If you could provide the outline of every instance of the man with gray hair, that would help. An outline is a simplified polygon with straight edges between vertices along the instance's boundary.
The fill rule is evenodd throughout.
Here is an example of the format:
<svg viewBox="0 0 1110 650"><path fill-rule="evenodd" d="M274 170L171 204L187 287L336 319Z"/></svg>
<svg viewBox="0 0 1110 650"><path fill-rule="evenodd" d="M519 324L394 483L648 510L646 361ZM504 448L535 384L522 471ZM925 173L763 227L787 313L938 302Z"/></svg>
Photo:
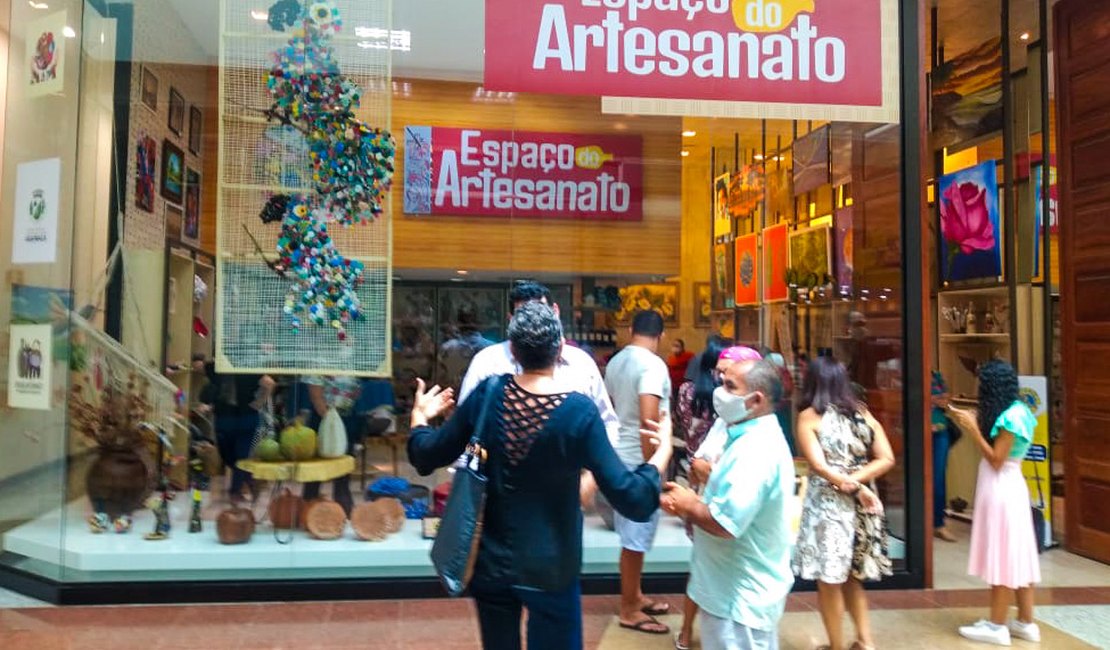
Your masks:
<svg viewBox="0 0 1110 650"><path fill-rule="evenodd" d="M779 369L767 361L741 361L725 370L722 386L714 391L714 409L727 426L728 438L725 449L701 496L677 484L669 483L661 500L661 508L690 522L695 530L688 595L701 609L701 646L707 650L778 650L778 625L794 580L790 565L791 543L787 507L794 490L795 474L792 458L774 411L783 394Z"/></svg>

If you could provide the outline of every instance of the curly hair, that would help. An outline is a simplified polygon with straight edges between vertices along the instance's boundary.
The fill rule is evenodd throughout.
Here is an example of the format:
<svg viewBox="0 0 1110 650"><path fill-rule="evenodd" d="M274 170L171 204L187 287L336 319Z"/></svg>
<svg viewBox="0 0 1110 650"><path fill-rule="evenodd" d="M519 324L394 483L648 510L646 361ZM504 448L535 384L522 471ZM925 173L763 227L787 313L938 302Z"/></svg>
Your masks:
<svg viewBox="0 0 1110 650"><path fill-rule="evenodd" d="M981 434L988 437L998 418L1019 399L1019 386L1017 373L1009 363L999 360L993 360L983 364L979 369L978 423Z"/></svg>
<svg viewBox="0 0 1110 650"><path fill-rule="evenodd" d="M513 355L524 371L541 370L552 367L557 360L563 341L563 331L561 323L550 306L537 302L526 302L515 311L508 327L508 335Z"/></svg>

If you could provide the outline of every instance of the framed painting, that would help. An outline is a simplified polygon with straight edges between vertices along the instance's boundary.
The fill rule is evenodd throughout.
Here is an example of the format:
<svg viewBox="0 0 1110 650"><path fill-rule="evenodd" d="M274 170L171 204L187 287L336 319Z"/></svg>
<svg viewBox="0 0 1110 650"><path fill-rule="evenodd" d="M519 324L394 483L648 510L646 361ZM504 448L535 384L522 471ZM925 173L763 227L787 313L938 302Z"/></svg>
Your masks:
<svg viewBox="0 0 1110 650"><path fill-rule="evenodd" d="M734 260L735 248L729 243L719 243L713 247L713 268L712 299L713 311L719 311L727 309L732 309L735 305L735 296L733 284L735 280L734 273Z"/></svg>
<svg viewBox="0 0 1110 650"><path fill-rule="evenodd" d="M169 106L168 127L176 135L181 136L184 131L185 107L185 101L183 95L175 88L171 86L169 94Z"/></svg>
<svg viewBox="0 0 1110 650"><path fill-rule="evenodd" d="M827 283L832 273L830 231L829 226L821 226L794 231L789 236L789 249L790 269L798 286L813 287Z"/></svg>
<svg viewBox="0 0 1110 650"><path fill-rule="evenodd" d="M735 264L736 268L735 289L735 305L740 306L759 305L759 277L758 234L754 233L737 238L735 245Z"/></svg>
<svg viewBox="0 0 1110 650"><path fill-rule="evenodd" d="M1000 208L996 161L990 161L940 177L938 184L938 203L941 279L943 283L1002 277Z"/></svg>
<svg viewBox="0 0 1110 650"><path fill-rule="evenodd" d="M165 206L165 218L167 238L174 241L182 241L183 237L184 215L181 207L166 203Z"/></svg>
<svg viewBox="0 0 1110 650"><path fill-rule="evenodd" d="M200 243L201 199L201 174L192 168L187 168L186 172L184 221L182 227L181 241L194 247L198 247Z"/></svg>
<svg viewBox="0 0 1110 650"><path fill-rule="evenodd" d="M201 111L196 105L190 106L189 117L189 126L188 147L190 152L195 155L200 155L201 151L203 130L203 115Z"/></svg>
<svg viewBox="0 0 1110 650"><path fill-rule="evenodd" d="M141 103L151 111L156 113L158 109L160 83L158 77L156 77L149 67L143 66L141 72Z"/></svg>
<svg viewBox="0 0 1110 650"><path fill-rule="evenodd" d="M853 281L853 207L845 207L836 211L834 215L834 225L835 229L833 242L837 290L842 295L851 293Z"/></svg>
<svg viewBox="0 0 1110 650"><path fill-rule="evenodd" d="M764 302L778 302L787 300L789 296L787 279L788 257L788 240L789 228L788 224L784 223L767 228L763 231L764 267L763 272L764 284Z"/></svg>
<svg viewBox="0 0 1110 650"><path fill-rule="evenodd" d="M711 326L712 321L711 317L713 309L712 302L712 294L711 283L707 282L697 282L693 284L694 296L694 321L695 327L702 328L707 328Z"/></svg>
<svg viewBox="0 0 1110 650"><path fill-rule="evenodd" d="M714 180L713 191L713 237L715 241L732 236L732 221L729 209L730 175L726 173L719 176Z"/></svg>
<svg viewBox="0 0 1110 650"><path fill-rule="evenodd" d="M135 204L137 208L150 213L154 213L154 203L156 192L156 155L157 145L153 138L145 135L139 137L136 147L136 177Z"/></svg>
<svg viewBox="0 0 1110 650"><path fill-rule="evenodd" d="M800 137L793 144L793 171L794 195L799 196L812 191L822 186L830 183L830 150L829 145L830 131L827 125Z"/></svg>
<svg viewBox="0 0 1110 650"><path fill-rule="evenodd" d="M172 203L181 204L184 196L185 172L184 154L181 149L167 139L163 141L161 173L161 193L163 198Z"/></svg>
<svg viewBox="0 0 1110 650"><path fill-rule="evenodd" d="M930 76L931 86L931 141L935 148L949 147L974 140L1003 129L1002 49L1000 37L995 37L974 48L950 59L934 69Z"/></svg>
<svg viewBox="0 0 1110 650"><path fill-rule="evenodd" d="M615 318L618 324L625 325L630 324L635 314L641 311L652 310L658 311L668 326L676 326L680 325L679 316L679 287L677 283L630 285L619 290L621 303L620 308L615 314Z"/></svg>

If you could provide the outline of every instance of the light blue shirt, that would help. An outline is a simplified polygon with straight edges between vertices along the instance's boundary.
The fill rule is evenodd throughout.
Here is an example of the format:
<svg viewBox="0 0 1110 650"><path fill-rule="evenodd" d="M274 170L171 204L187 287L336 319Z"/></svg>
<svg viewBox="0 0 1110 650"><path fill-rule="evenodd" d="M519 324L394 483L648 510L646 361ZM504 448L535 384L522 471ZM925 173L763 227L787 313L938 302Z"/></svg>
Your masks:
<svg viewBox="0 0 1110 650"><path fill-rule="evenodd" d="M702 498L716 522L732 535L732 539L715 537L699 528L695 530L688 595L708 614L758 630L775 630L784 612L786 600L795 580L790 566L791 546L788 505L794 491L795 477L793 459L778 421L773 414L732 426L730 433L740 433L728 445L710 477Z"/></svg>

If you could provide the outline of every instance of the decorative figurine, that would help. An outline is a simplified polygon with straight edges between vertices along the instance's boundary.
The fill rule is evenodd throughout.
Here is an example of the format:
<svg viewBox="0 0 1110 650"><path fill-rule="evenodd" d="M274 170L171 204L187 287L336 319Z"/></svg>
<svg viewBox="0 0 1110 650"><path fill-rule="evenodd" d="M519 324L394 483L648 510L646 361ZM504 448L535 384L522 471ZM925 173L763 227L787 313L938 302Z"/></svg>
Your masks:
<svg viewBox="0 0 1110 650"><path fill-rule="evenodd" d="M973 304L969 303L966 314L966 334L978 334L977 319Z"/></svg>
<svg viewBox="0 0 1110 650"><path fill-rule="evenodd" d="M155 516L155 528L152 532L144 536L144 539L151 541L160 541L168 538L171 527L168 505L168 496L164 490L161 496L152 498L155 502L152 509Z"/></svg>
<svg viewBox="0 0 1110 650"><path fill-rule="evenodd" d="M194 487L192 491L192 509L189 528L189 533L197 533L202 532L201 505L201 492L199 488Z"/></svg>

